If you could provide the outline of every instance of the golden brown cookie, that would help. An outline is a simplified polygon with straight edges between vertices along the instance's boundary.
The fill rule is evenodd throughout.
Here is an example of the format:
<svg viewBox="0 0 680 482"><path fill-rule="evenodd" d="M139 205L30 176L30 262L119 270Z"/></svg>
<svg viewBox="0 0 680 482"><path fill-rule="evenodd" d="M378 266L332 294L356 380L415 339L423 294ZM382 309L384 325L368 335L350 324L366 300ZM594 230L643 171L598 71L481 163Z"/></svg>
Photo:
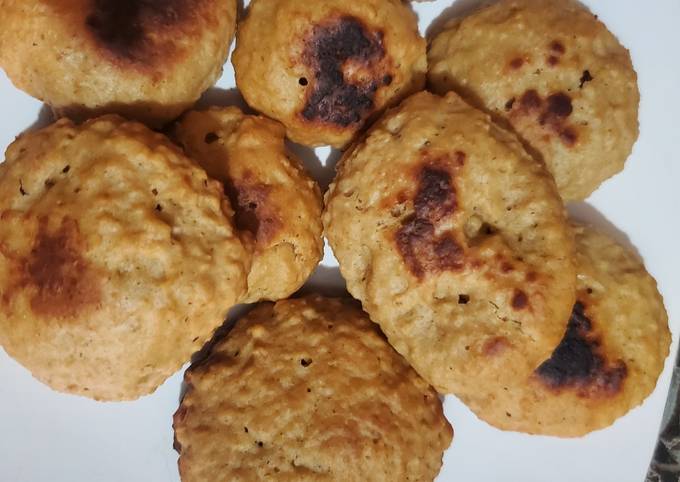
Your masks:
<svg viewBox="0 0 680 482"><path fill-rule="evenodd" d="M284 124L291 140L313 146L327 144L340 147L348 144L371 116L424 86L426 69L426 44L419 34L417 20L409 5L399 0L367 0L359 2L349 2L342 0L252 0L246 18L239 26L236 49L232 58L238 86L249 105Z"/></svg>
<svg viewBox="0 0 680 482"><path fill-rule="evenodd" d="M175 135L188 154L200 163L212 178L223 183L235 212L235 224L244 236L244 242L254 253L252 268L248 276L248 294L244 302L250 303L261 300L276 300L288 297L302 286L321 259L323 248L321 217L321 199L319 187L304 170L300 162L288 152L284 143L285 129L278 122L262 117L244 115L237 107L188 112L176 126Z"/></svg>
<svg viewBox="0 0 680 482"><path fill-rule="evenodd" d="M479 417L502 429L573 438L607 426L639 404L653 391L669 351L670 338L667 315L655 281L646 271L641 261L634 255L607 237L588 228L576 227L578 287L577 298L563 339L549 358L542 363L532 376L524 380L517 380L502 389L481 384L478 391L464 400Z"/></svg>
<svg viewBox="0 0 680 482"><path fill-rule="evenodd" d="M346 300L311 296L305 298L262 304L237 323L229 335L215 346L206 361L189 369L185 375L187 390L180 407L174 416L175 446L180 453L179 466L182 481L244 482L257 480L362 482L369 481L432 481L440 470L443 452L451 442L452 430L444 416L438 395L388 344L378 329L356 303Z"/></svg>
<svg viewBox="0 0 680 482"><path fill-rule="evenodd" d="M605 180L621 170L638 136L638 114L639 94L636 76L629 53L599 19L575 0L503 0L464 19L455 19L432 40L428 55L430 85L438 94L454 89L475 105L510 124L538 157L543 159L554 176L561 195L567 200L585 199Z"/></svg>
<svg viewBox="0 0 680 482"><path fill-rule="evenodd" d="M40 131L22 136L8 148L5 162L0 165L0 343L7 353L29 369L34 376L54 389L102 400L126 400L152 392L197 351L223 321L228 309L245 295L249 256L230 224L232 214L220 184L212 180L167 139L140 124L114 116L107 116L76 126L64 119Z"/></svg>
<svg viewBox="0 0 680 482"><path fill-rule="evenodd" d="M157 125L175 118L197 100L202 93L215 82L221 73L234 33L236 21L236 0L3 0L0 4L3 18L0 33L0 65L17 87L52 106L58 113L80 118L106 113L116 113Z"/></svg>
<svg viewBox="0 0 680 482"><path fill-rule="evenodd" d="M327 193L324 220L326 233L348 287L396 348L437 391L463 396L483 384L499 385L506 378L527 377L531 370L519 371L525 362L536 366L550 354L562 335L574 301L575 279L572 236L555 184L544 167L525 152L516 137L492 123L486 115L468 106L453 92L442 98L422 91L408 99L376 123L365 138L342 158L336 179Z"/></svg>

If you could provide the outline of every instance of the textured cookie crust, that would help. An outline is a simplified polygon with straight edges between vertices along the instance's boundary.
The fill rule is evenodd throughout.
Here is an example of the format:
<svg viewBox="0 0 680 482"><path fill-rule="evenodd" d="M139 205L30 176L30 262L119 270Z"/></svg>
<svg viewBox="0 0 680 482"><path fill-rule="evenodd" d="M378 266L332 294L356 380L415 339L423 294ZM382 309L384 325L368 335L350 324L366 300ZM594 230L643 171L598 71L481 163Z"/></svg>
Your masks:
<svg viewBox="0 0 680 482"><path fill-rule="evenodd" d="M574 0L503 0L462 20L456 19L432 40L428 55L430 85L438 93L455 90L475 105L508 122L539 158L543 159L554 176L561 195L568 201L587 198L603 181L622 170L638 136L638 114L639 94L636 76L629 53L598 19L582 5Z"/></svg>
<svg viewBox="0 0 680 482"><path fill-rule="evenodd" d="M318 185L305 172L300 161L287 152L284 141L285 131L282 125L267 118L245 115L235 107L188 112L176 126L175 136L188 154L201 164L211 177L223 183L235 212L235 224L242 234L244 242L254 253L252 268L248 276L248 294L243 302L250 303L262 300L276 300L286 298L301 287L321 259L323 248L321 217L321 197Z"/></svg>
<svg viewBox="0 0 680 482"><path fill-rule="evenodd" d="M438 395L388 344L377 328L353 301L310 296L306 298L263 304L237 323L232 332L218 344L205 362L188 370L185 376L187 392L174 418L176 447L180 453L179 465L182 482L275 480L280 481L432 481L440 470L443 452L451 442L452 430L444 416Z"/></svg>
<svg viewBox="0 0 680 482"><path fill-rule="evenodd" d="M639 404L653 391L668 354L671 339L666 311L655 281L647 272L638 258L610 239L588 228L576 227L578 285L577 300L564 338L550 357L530 377L499 390L480 384L479 392L466 400L471 409L481 418L502 429L573 438L608 426Z"/></svg>
<svg viewBox="0 0 680 482"><path fill-rule="evenodd" d="M0 0L2 23L0 30L0 65L17 87L52 106L57 112L79 118L107 113L116 113L157 125L175 118L197 100L203 91L212 85L220 75L233 37L236 23L236 0Z"/></svg>
<svg viewBox="0 0 680 482"><path fill-rule="evenodd" d="M341 147L348 144L371 116L424 87L426 70L426 42L418 33L417 19L407 3L396 0L367 0L356 2L341 0L252 0L246 18L239 26L236 49L232 58L238 87L250 106L285 124L289 137L297 142L314 146L326 144Z"/></svg>
<svg viewBox="0 0 680 482"><path fill-rule="evenodd" d="M0 165L0 345L37 378L57 390L103 400L133 399L153 391L196 352L224 320L227 309L244 296L250 256L229 224L232 214L220 186L180 152L169 140L139 124L108 115L76 127L66 119L42 130L22 136L8 148L5 162Z"/></svg>
<svg viewBox="0 0 680 482"><path fill-rule="evenodd" d="M452 92L443 98L424 92L412 96L376 123L364 140L347 153L341 162L336 180L327 194L324 222L326 233L350 292L361 301L373 320L380 324L393 346L439 391L463 396L482 384L501 384L503 379L528 376L517 369L527 360L534 368L545 359L561 337L574 300L575 276L572 235L565 218L564 209L552 179L543 166L525 152L516 138L492 123L486 115L472 108Z"/></svg>

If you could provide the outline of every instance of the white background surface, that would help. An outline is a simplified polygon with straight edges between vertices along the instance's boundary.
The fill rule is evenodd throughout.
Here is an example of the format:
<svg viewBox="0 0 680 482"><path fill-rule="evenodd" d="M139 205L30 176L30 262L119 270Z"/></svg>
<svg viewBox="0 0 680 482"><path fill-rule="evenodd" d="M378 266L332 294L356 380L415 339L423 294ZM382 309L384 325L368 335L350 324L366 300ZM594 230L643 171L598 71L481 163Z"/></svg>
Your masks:
<svg viewBox="0 0 680 482"><path fill-rule="evenodd" d="M667 303L673 335L672 352L656 391L646 402L611 427L581 439L567 440L500 432L477 419L453 397L446 397L446 412L455 429L454 443L447 453L439 481L617 481L642 481L651 457L662 414L680 327L680 222L680 129L678 119L680 112L680 0L625 1L617 0L588 0L588 4L631 51L638 74L641 93L641 136L624 172L604 184L587 203L570 209L622 240L635 246L656 278ZM179 399L181 372L169 379L155 394L132 403L106 404L52 392L0 350L0 482L133 482L178 481L171 423ZM0 70L0 151L18 134L38 121L41 104L13 88ZM423 31L453 0L442 0L415 5ZM307 163L314 173L327 181L332 171L307 153ZM337 274L322 267L314 282L331 285ZM233 88L233 71L228 63L220 87ZM215 89L208 98L224 103L235 97ZM455 9L476 4L476 0L458 0ZM324 265L335 266L332 255L327 251ZM322 148L316 152L323 160L330 150Z"/></svg>

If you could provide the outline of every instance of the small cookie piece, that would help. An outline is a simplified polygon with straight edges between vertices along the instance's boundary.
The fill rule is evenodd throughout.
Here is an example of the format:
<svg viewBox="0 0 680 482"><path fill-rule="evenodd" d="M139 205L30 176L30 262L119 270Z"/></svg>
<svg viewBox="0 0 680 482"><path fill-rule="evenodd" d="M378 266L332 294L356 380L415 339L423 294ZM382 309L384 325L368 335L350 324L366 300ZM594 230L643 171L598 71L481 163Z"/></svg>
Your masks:
<svg viewBox="0 0 680 482"><path fill-rule="evenodd" d="M182 482L215 481L244 482L256 480L301 481L432 481L440 470L443 452L451 442L452 430L444 416L438 395L388 344L379 330L354 301L310 296L305 298L262 304L237 323L231 332L215 346L207 360L185 372L187 391L174 419L175 445L180 454L179 467Z"/></svg>
<svg viewBox="0 0 680 482"><path fill-rule="evenodd" d="M499 428L531 433L567 437L577 437L608 426L639 404L653 391L669 351L670 337L667 315L655 281L646 271L641 261L634 255L607 237L589 228L576 227L578 286L577 299L564 337L552 354L527 380L517 380L503 389L481 384L477 392L464 400L480 418Z"/></svg>
<svg viewBox="0 0 680 482"><path fill-rule="evenodd" d="M277 122L263 117L244 115L238 108L229 107L188 112L175 127L175 136L188 154L196 160L207 171L209 176L223 183L235 212L235 225L243 235L245 244L254 252L253 264L248 277L248 295L243 302L250 303L262 300L276 300L286 298L300 288L320 261L323 251L321 216L321 197L318 185L305 172L300 162L287 152L284 141L285 129Z"/></svg>
<svg viewBox="0 0 680 482"><path fill-rule="evenodd" d="M116 113L157 126L175 118L194 103L219 77L235 32L237 4L235 0L73 0L67 1L23 0L3 0L1 4L3 19L0 31L0 65L17 87L52 106L58 114L80 119L108 113Z"/></svg>
<svg viewBox="0 0 680 482"><path fill-rule="evenodd" d="M586 198L605 180L622 170L638 136L638 114L639 94L636 76L629 53L599 19L575 0L502 0L463 19L456 19L432 40L428 55L430 86L438 93L455 90L476 106L509 123L539 157L543 159L555 178L560 193L565 200L580 200Z"/></svg>
<svg viewBox="0 0 680 482"><path fill-rule="evenodd" d="M166 138L135 122L129 122L117 116L106 116L76 126L65 118L44 129L21 137L8 148L5 162L0 165L0 343L8 353L53 389L101 400L129 400L151 392L199 350L224 319L228 309L245 295L250 258L230 224L232 214L220 184L212 180Z"/></svg>
<svg viewBox="0 0 680 482"><path fill-rule="evenodd" d="M338 147L345 146L372 116L386 107L423 88L426 74L426 43L419 33L416 17L409 5L399 0L366 0L359 2L348 2L344 0L251 0L246 19L239 25L236 48L232 60L235 69L237 85L250 106L286 125L288 137L297 142L313 146L328 144Z"/></svg>
<svg viewBox="0 0 680 482"><path fill-rule="evenodd" d="M517 138L491 122L488 116L466 104L452 92L443 98L424 92L412 96L376 123L364 140L343 156L336 179L327 194L324 228L349 290L384 331L392 344L439 392L461 395L476 391L480 384L498 385L506 378L527 377L532 371L519 372L525 361L536 366L550 354L562 335L574 301L575 279L572 235L553 179L543 166L524 151Z"/></svg>

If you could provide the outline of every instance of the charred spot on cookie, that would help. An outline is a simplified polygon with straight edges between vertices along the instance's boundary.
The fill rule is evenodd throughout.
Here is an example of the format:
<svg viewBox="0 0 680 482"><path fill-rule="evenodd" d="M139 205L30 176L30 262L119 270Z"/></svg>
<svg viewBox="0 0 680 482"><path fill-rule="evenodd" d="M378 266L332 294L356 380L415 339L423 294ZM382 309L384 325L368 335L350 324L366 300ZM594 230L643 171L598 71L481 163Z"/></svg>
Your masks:
<svg viewBox="0 0 680 482"><path fill-rule="evenodd" d="M24 263L23 285L34 291L31 300L31 308L40 315L53 318L62 318L73 317L86 307L98 304L100 297L100 290L98 281L93 275L88 261L84 257L85 247L76 221L70 218L64 218L56 231L49 232L47 218L42 218L39 223L38 231L32 248Z"/></svg>
<svg viewBox="0 0 680 482"><path fill-rule="evenodd" d="M574 110L571 97L567 94L563 92L556 92L551 94L543 100L535 90L532 89L525 92L520 99L519 108L512 110L515 105L514 98L506 106L506 110L513 111L509 114L513 117L520 116L531 116L536 118L540 126L549 131L562 141L566 146L571 147L577 142L578 138L577 132L575 128L567 124L569 118Z"/></svg>
<svg viewBox="0 0 680 482"><path fill-rule="evenodd" d="M547 99L547 114L550 115L562 118L566 118L573 112L573 108L571 100L571 97L564 93L560 92L560 93L551 94Z"/></svg>
<svg viewBox="0 0 680 482"><path fill-rule="evenodd" d="M513 107L516 99L514 98L516 97L513 97L507 101L505 105L505 110L508 111L512 110Z"/></svg>
<svg viewBox="0 0 680 482"><path fill-rule="evenodd" d="M547 57L547 63L551 66L555 66L559 63L559 59L557 56L551 55Z"/></svg>
<svg viewBox="0 0 680 482"><path fill-rule="evenodd" d="M530 89L523 94L520 99L520 106L527 111L531 111L536 110L541 108L542 104L542 100L535 89Z"/></svg>
<svg viewBox="0 0 680 482"><path fill-rule="evenodd" d="M601 353L600 340L593 332L593 324L586 314L584 304L578 301L574 306L564 337L552 354L550 358L538 367L536 374L541 382L549 388L555 390L561 390L567 388L574 388L580 397L612 396L619 392L627 375L627 366L623 360L619 360L609 363Z"/></svg>
<svg viewBox="0 0 680 482"><path fill-rule="evenodd" d="M584 70L581 77L579 81L579 88L582 89L585 83L594 80L594 79L589 71L590 70Z"/></svg>
<svg viewBox="0 0 680 482"><path fill-rule="evenodd" d="M419 177L419 188L414 201L414 205L416 217L422 219L426 219L433 223L437 222L455 210L457 204L455 190L452 184L452 178L450 173L446 169L427 166L421 170Z"/></svg>
<svg viewBox="0 0 680 482"><path fill-rule="evenodd" d="M168 29L186 20L197 2L190 0L92 0L90 4L91 12L86 18L85 22L88 29L97 43L117 57L135 63L145 63L162 53L157 51L154 38L158 30Z"/></svg>
<svg viewBox="0 0 680 482"><path fill-rule="evenodd" d="M561 42L557 40L553 40L550 44L550 50L555 53L559 55L565 54L566 50L564 46Z"/></svg>
<svg viewBox="0 0 680 482"><path fill-rule="evenodd" d="M281 228L281 221L278 215L271 205L269 198L271 187L260 183L253 183L243 180L239 182L225 183L225 192L235 212L234 220L237 230L251 233L255 237L257 244L265 244L274 237Z"/></svg>
<svg viewBox="0 0 680 482"><path fill-rule="evenodd" d="M418 188L414 200L414 214L403 221L402 225L397 231L395 237L397 248L412 274L421 279L428 273L440 271L453 271L463 269L463 250L451 233L437 234L435 226L443 219L452 214L457 206L456 193L451 173L447 169L436 164L426 164L420 168L417 174Z"/></svg>
<svg viewBox="0 0 680 482"><path fill-rule="evenodd" d="M464 304L462 305L469 303L470 299L470 296L466 294L459 294L458 300L458 304Z"/></svg>
<svg viewBox="0 0 680 482"><path fill-rule="evenodd" d="M211 144L219 140L219 136L214 132L208 132L205 136L203 141L207 144Z"/></svg>
<svg viewBox="0 0 680 482"><path fill-rule="evenodd" d="M576 144L577 140L578 140L578 136L574 129L570 127L566 127L559 133L560 137L564 144L570 147Z"/></svg>
<svg viewBox="0 0 680 482"><path fill-rule="evenodd" d="M516 70L521 68L522 67L524 63L524 59L520 57L519 57L512 59L509 64L511 68Z"/></svg>
<svg viewBox="0 0 680 482"><path fill-rule="evenodd" d="M465 163L467 157L465 153L461 151L456 151L455 154L455 161L457 166L460 167L464 167Z"/></svg>
<svg viewBox="0 0 680 482"><path fill-rule="evenodd" d="M380 85L390 85L393 77L385 73L380 65L385 56L382 33L371 31L356 17L344 16L315 26L306 44L305 51L302 57L304 63L314 74L314 80L308 92L305 105L301 112L302 117L308 121L318 121L342 127L346 127L362 122L373 109L375 95ZM369 74L356 79L347 79L344 71L349 68Z"/></svg>
<svg viewBox="0 0 680 482"><path fill-rule="evenodd" d="M515 290L512 298L511 305L514 310L521 310L527 307L528 303L528 298L525 292L521 290Z"/></svg>

